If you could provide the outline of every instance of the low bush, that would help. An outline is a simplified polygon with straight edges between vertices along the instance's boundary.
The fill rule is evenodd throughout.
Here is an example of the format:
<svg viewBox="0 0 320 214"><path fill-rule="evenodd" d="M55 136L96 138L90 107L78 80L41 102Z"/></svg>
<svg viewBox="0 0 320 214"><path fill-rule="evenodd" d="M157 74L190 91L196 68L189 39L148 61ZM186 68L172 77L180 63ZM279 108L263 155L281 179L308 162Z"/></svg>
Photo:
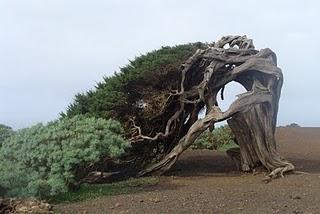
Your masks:
<svg viewBox="0 0 320 214"><path fill-rule="evenodd" d="M234 141L234 137L232 132L228 125L224 125L214 129L212 132L208 130L202 133L191 147L193 149L205 149L218 150L218 149L227 147L232 146L232 147L236 145Z"/></svg>
<svg viewBox="0 0 320 214"><path fill-rule="evenodd" d="M103 159L107 158L120 156L130 144L122 138L123 130L119 122L112 120L89 118L82 116L76 116L72 118L66 118L48 123L47 125L39 124L25 129L19 130L9 138L5 139L0 150L0 186L5 189L5 194L8 196L47 198L69 190L88 174L94 165Z"/></svg>

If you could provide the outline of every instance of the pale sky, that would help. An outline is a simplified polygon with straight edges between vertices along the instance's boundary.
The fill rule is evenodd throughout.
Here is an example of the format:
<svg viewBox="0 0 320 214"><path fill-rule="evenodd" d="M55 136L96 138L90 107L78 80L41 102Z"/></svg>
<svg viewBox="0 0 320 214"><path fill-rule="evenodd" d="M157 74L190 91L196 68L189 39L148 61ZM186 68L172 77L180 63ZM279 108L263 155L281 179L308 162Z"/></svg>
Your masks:
<svg viewBox="0 0 320 214"><path fill-rule="evenodd" d="M105 76L111 75L131 59L142 54L167 45L173 45L199 41L210 42L217 40L224 35L246 35L254 40L257 49L268 47L277 53L279 66L283 71L285 80L281 96L278 126L294 122L304 126L320 126L320 100L320 70L318 64L320 47L319 40L320 1L270 0L266 1L248 0L236 1L190 0L103 0L0 0L0 123L19 128L29 126L38 122L45 122L58 118L59 112L64 111L76 93L90 89ZM231 102L230 94L235 95L236 87L229 87L225 92L229 102Z"/></svg>

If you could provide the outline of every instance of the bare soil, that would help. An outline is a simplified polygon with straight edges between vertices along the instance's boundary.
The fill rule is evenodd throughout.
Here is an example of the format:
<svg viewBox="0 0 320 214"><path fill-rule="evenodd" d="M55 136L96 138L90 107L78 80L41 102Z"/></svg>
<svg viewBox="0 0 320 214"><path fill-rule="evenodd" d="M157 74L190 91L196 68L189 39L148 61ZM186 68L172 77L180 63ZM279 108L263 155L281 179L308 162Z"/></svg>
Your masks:
<svg viewBox="0 0 320 214"><path fill-rule="evenodd" d="M263 183L264 171L257 174L246 174L237 172L234 163L222 152L203 150L186 151L170 172L166 176L162 176L158 185L144 188L141 192L130 194L107 197L77 203L58 205L55 209L62 213L295 213L320 213L320 128L278 128L276 136L281 154L286 157L295 165L297 170L308 174L290 174L269 183Z"/></svg>

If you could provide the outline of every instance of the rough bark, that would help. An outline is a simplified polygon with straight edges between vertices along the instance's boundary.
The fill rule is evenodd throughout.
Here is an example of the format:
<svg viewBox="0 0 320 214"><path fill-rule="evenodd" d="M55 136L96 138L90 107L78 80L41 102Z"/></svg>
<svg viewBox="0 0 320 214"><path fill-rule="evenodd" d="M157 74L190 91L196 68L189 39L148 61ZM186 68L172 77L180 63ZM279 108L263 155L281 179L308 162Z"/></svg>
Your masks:
<svg viewBox="0 0 320 214"><path fill-rule="evenodd" d="M213 128L216 122L227 120L240 147L239 168L244 171L250 171L261 165L270 171L269 178L283 176L283 173L294 169L293 165L279 155L276 149L275 132L279 101L283 79L282 71L277 66L276 54L269 49L255 50L252 41L244 36L226 36L217 42L209 45L205 50L199 50L181 66L181 78L180 87L169 95L160 115L171 115L166 121L162 132L158 132L151 136L145 135L132 119L132 142L146 141L151 143L165 140L169 142L164 152L162 160L140 172L140 175L153 174L161 174L167 171L176 161L181 153L189 147L203 131L209 128ZM238 99L233 102L227 111L221 112L216 97L220 90L222 98L225 85L234 80L246 87L247 93L238 95ZM197 118L200 110L206 108L206 116L201 119Z"/></svg>

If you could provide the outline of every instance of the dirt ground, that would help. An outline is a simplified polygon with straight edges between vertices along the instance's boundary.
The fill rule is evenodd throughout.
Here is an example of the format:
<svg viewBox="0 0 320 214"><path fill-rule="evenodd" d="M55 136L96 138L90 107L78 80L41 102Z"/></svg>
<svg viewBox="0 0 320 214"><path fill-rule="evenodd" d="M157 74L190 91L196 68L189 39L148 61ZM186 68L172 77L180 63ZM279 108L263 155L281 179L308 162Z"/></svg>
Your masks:
<svg viewBox="0 0 320 214"><path fill-rule="evenodd" d="M276 136L281 154L286 157L295 165L297 170L306 172L309 174L291 174L281 179L277 179L269 183L262 182L265 173L260 173L256 175L236 172L236 168L232 161L222 152L202 150L185 152L173 169L167 175L160 178L159 186L149 187L138 193L108 197L76 203L60 205L55 208L62 213L156 213L294 213L320 213L320 128L278 128Z"/></svg>

